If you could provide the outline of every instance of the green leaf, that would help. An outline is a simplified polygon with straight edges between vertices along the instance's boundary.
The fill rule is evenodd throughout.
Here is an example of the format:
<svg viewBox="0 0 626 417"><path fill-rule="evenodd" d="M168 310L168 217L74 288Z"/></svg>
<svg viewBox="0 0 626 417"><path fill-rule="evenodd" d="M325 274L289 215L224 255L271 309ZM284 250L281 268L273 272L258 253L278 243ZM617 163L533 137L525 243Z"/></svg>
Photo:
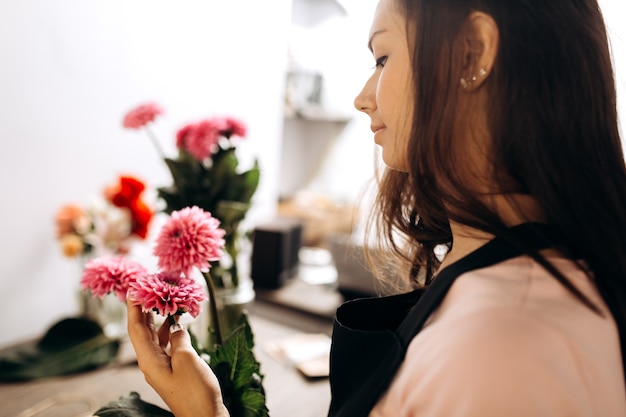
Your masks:
<svg viewBox="0 0 626 417"><path fill-rule="evenodd" d="M224 147L220 145L217 151L211 157L212 163L213 165L220 164L222 159L227 158L231 158L236 153L235 148L236 147ZM236 160L235 163L235 169L238 164L238 160Z"/></svg>
<svg viewBox="0 0 626 417"><path fill-rule="evenodd" d="M236 201L232 201L220 200L217 205L214 214L221 221L220 227L224 228L228 234L232 234L236 231L239 224L243 219L250 208L250 205Z"/></svg>
<svg viewBox="0 0 626 417"><path fill-rule="evenodd" d="M210 195L212 199L222 200L227 198L220 195L224 192L227 192L232 185L232 179L236 177L236 169L238 165L238 160L234 148L228 150L227 149L219 159L213 158L213 165L210 170L212 177L212 182L210 190Z"/></svg>
<svg viewBox="0 0 626 417"><path fill-rule="evenodd" d="M110 363L117 355L119 348L119 341L106 337L97 323L84 318L66 318L54 324L38 342L14 347L0 352L0 382L25 381L40 378L72 374L94 369Z"/></svg>
<svg viewBox="0 0 626 417"><path fill-rule="evenodd" d="M253 169L239 173L238 168L239 163L235 147L225 147L221 143L218 149L209 160L202 162L198 161L187 152L181 149L176 159L164 158L173 179L171 186L158 188L158 195L166 204L165 212L169 214L176 210L195 205L211 213L224 223L233 225L232 230L246 216L252 198L258 187L260 178L260 171L258 162L255 158ZM248 205L247 209L236 218L229 220L227 215L219 215L218 205L223 201L230 202L238 202Z"/></svg>
<svg viewBox="0 0 626 417"><path fill-rule="evenodd" d="M228 180L228 186L223 189L220 199L236 201L244 203L249 203L258 186L260 175L260 171L258 167L258 162L255 161L255 164L253 168L247 171L240 173L233 173Z"/></svg>
<svg viewBox="0 0 626 417"><path fill-rule="evenodd" d="M210 365L219 380L225 405L226 405L232 417L268 417L268 410L265 404L265 393L262 384L262 376L260 372L260 364L256 359L253 352L254 343L253 334L248 322L246 314L242 314L241 324L216 350L211 356Z"/></svg>
<svg viewBox="0 0 626 417"><path fill-rule="evenodd" d="M131 392L129 396L124 397L120 397L120 399L110 402L95 412L94 416L105 417L161 417L165 416L170 417L174 416L171 412L154 405L141 400L139 394L135 392Z"/></svg>
<svg viewBox="0 0 626 417"><path fill-rule="evenodd" d="M173 211L181 209L185 206L178 191L175 187L161 187L157 189L158 196L164 200L166 204L166 208L164 210L167 214L171 214Z"/></svg>
<svg viewBox="0 0 626 417"><path fill-rule="evenodd" d="M255 390L248 390L242 393L241 402L243 406L242 414L239 416L246 417L254 417L269 416L268 411L265 404L265 395L261 391Z"/></svg>
<svg viewBox="0 0 626 417"><path fill-rule="evenodd" d="M200 177L199 173L202 165L197 161L185 160L180 160L165 158L165 162L171 172L174 184L179 191L188 187L192 188L196 188Z"/></svg>
<svg viewBox="0 0 626 417"><path fill-rule="evenodd" d="M256 191L260 180L260 169L257 161L255 161L254 168L243 173L239 177L241 181L241 193L237 200L242 202L247 203L251 201L252 197Z"/></svg>

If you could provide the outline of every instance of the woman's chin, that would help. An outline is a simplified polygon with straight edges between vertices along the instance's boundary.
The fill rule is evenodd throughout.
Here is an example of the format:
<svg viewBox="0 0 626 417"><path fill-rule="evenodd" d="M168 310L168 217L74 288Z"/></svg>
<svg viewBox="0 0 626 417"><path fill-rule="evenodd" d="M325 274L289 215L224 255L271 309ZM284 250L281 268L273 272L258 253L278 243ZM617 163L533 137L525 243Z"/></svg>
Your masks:
<svg viewBox="0 0 626 417"><path fill-rule="evenodd" d="M392 154L394 155L386 155L384 148L383 147L382 158L383 162L387 168L395 171L404 172L408 172L408 163L405 161L401 161L398 155Z"/></svg>

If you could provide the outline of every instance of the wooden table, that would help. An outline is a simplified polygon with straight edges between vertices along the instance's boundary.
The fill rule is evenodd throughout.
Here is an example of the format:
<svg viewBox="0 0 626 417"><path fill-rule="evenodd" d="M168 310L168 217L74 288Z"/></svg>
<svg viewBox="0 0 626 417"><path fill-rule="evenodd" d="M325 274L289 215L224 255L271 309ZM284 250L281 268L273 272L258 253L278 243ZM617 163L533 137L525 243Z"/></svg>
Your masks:
<svg viewBox="0 0 626 417"><path fill-rule="evenodd" d="M134 353L129 343L124 342L117 362L101 369L70 376L50 378L23 383L0 384L0 417L14 417L91 416L94 410L110 401L127 395L132 391L138 392L142 399L165 408L164 404L148 384L134 362ZM282 363L269 356L264 347L268 342L302 332L319 332L330 334L333 325L328 319L281 308L277 306L255 301L250 308L250 321L255 337L257 357L261 364L267 398L267 404L271 417L319 417L326 416L330 399L328 379L308 380L290 365ZM38 406L44 407L52 402L61 404L36 414L23 412Z"/></svg>

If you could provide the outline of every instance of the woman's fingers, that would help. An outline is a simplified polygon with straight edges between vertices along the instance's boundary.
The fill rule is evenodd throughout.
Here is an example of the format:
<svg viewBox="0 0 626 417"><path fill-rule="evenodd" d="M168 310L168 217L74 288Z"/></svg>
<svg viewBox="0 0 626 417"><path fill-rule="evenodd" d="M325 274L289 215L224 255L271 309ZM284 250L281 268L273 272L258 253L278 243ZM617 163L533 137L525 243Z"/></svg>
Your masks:
<svg viewBox="0 0 626 417"><path fill-rule="evenodd" d="M154 323L151 314L146 314L142 311L140 306L134 306L130 300L127 304L128 330L132 340L135 341L140 341L144 343L148 341L156 341L156 334L154 328Z"/></svg>
<svg viewBox="0 0 626 417"><path fill-rule="evenodd" d="M128 312L128 333L137 357L138 363L141 369L150 372L161 372L165 370L169 370L169 359L159 344L159 337L154 327L154 323L151 314L147 314L143 313L140 306L133 306L131 302L127 303Z"/></svg>
<svg viewBox="0 0 626 417"><path fill-rule="evenodd" d="M158 342L162 349L166 349L167 346L169 342L170 336L170 325L169 320L164 320L163 324L160 327L158 331Z"/></svg>
<svg viewBox="0 0 626 417"><path fill-rule="evenodd" d="M147 381L163 399L176 416L229 416L228 411L223 403L219 382L209 366L194 350L189 333L179 323L171 324L167 321L156 332L151 314L144 314L139 306L133 306L132 302L128 302L128 332L138 360L138 364ZM169 342L169 352L164 351Z"/></svg>
<svg viewBox="0 0 626 417"><path fill-rule="evenodd" d="M172 331L170 335L170 353L173 358L176 353L187 352L192 353L197 356L197 354L191 343L191 339L189 333L180 325L173 325L171 328Z"/></svg>

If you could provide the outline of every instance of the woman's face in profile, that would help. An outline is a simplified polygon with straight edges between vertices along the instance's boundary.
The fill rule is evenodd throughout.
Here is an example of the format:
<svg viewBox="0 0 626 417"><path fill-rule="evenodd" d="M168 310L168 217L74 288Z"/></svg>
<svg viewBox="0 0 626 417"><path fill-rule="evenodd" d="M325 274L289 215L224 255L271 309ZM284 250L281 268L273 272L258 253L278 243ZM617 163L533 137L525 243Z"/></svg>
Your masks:
<svg viewBox="0 0 626 417"><path fill-rule="evenodd" d="M372 24L369 37L369 46L376 63L373 74L368 80L360 94L355 98L355 107L369 115L375 142L382 148L382 159L388 167L396 170L407 171L408 167L406 148L411 129L411 119L413 112L413 100L410 57L406 33L406 23L394 0L380 0Z"/></svg>

